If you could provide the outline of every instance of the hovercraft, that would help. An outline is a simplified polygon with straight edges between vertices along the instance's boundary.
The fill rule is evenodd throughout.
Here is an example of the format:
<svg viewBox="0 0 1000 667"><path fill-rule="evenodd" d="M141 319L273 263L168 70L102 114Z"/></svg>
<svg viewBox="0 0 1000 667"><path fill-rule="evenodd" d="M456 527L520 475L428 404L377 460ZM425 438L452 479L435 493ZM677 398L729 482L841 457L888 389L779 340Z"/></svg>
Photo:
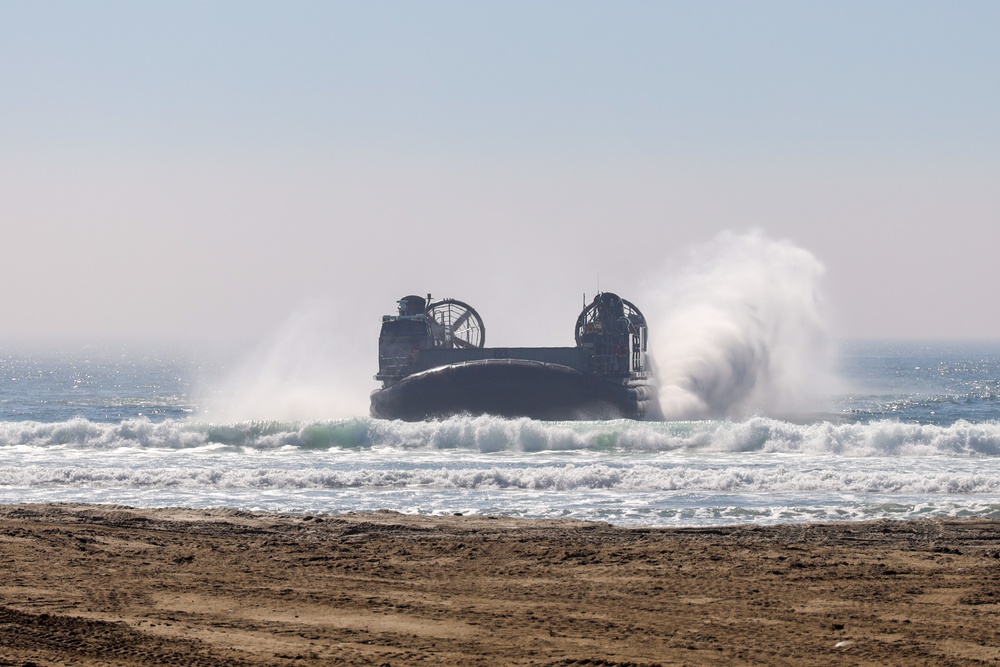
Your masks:
<svg viewBox="0 0 1000 667"><path fill-rule="evenodd" d="M398 301L398 315L384 315L379 340L379 370L375 378L383 384L371 394L371 417L415 421L443 418L459 414L499 416L509 418L524 417L541 420L650 419L658 409L650 360L647 354L647 323L637 306L613 293L603 292L584 308L576 321L574 347L486 347L484 322L474 307L453 298L438 300L411 295Z"/></svg>

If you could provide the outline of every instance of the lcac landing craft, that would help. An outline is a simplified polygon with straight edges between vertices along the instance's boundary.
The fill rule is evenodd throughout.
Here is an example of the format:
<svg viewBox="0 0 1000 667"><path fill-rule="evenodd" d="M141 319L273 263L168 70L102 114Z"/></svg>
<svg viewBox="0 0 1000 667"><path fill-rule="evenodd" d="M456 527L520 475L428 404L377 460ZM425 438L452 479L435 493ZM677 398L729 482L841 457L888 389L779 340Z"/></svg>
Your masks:
<svg viewBox="0 0 1000 667"><path fill-rule="evenodd" d="M615 294L604 291L582 310L576 322L575 347L485 347L485 327L479 314L470 305L454 299L432 300L410 295L399 301L398 315L384 315L379 341L379 373L374 377L384 385L372 393L370 413L373 417L416 421L462 414L556 420L645 419L658 417L651 363L647 355L647 322L637 307Z"/></svg>

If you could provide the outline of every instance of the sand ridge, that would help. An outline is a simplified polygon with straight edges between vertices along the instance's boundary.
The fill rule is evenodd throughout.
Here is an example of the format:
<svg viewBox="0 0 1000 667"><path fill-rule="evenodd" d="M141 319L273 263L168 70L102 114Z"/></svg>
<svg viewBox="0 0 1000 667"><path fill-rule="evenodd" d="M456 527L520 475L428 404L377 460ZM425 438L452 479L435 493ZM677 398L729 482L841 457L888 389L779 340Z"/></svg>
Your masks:
<svg viewBox="0 0 1000 667"><path fill-rule="evenodd" d="M599 523L467 516L429 517L384 512L319 516L183 509L148 510L96 505L0 505L0 665L664 665L964 665L1000 663L1000 523L983 519L630 530Z"/></svg>

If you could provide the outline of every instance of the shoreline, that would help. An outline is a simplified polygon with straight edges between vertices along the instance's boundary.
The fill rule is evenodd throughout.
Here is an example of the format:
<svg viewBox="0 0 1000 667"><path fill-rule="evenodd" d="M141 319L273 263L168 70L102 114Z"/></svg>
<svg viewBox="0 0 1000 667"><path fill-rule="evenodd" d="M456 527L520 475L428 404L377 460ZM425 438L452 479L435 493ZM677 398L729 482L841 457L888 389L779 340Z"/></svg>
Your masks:
<svg viewBox="0 0 1000 667"><path fill-rule="evenodd" d="M946 519L638 529L584 521L468 516L423 516L384 511L363 514L297 515L228 510L146 509L76 504L0 504L0 666L33 664L366 665L741 665L969 665L1000 660L995 630L1000 614L1000 524L990 519Z"/></svg>

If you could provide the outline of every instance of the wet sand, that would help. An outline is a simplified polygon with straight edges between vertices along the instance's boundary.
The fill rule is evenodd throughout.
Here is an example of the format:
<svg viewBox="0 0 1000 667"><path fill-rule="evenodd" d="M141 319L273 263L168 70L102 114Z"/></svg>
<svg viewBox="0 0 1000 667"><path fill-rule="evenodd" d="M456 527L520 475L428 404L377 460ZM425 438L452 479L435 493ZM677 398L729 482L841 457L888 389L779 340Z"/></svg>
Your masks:
<svg viewBox="0 0 1000 667"><path fill-rule="evenodd" d="M418 517L386 512L324 516L258 514L229 510L148 510L82 505L0 505L0 665L968 665L1000 663L1000 523L987 520L940 520L686 529L624 529L597 523L476 517Z"/></svg>

